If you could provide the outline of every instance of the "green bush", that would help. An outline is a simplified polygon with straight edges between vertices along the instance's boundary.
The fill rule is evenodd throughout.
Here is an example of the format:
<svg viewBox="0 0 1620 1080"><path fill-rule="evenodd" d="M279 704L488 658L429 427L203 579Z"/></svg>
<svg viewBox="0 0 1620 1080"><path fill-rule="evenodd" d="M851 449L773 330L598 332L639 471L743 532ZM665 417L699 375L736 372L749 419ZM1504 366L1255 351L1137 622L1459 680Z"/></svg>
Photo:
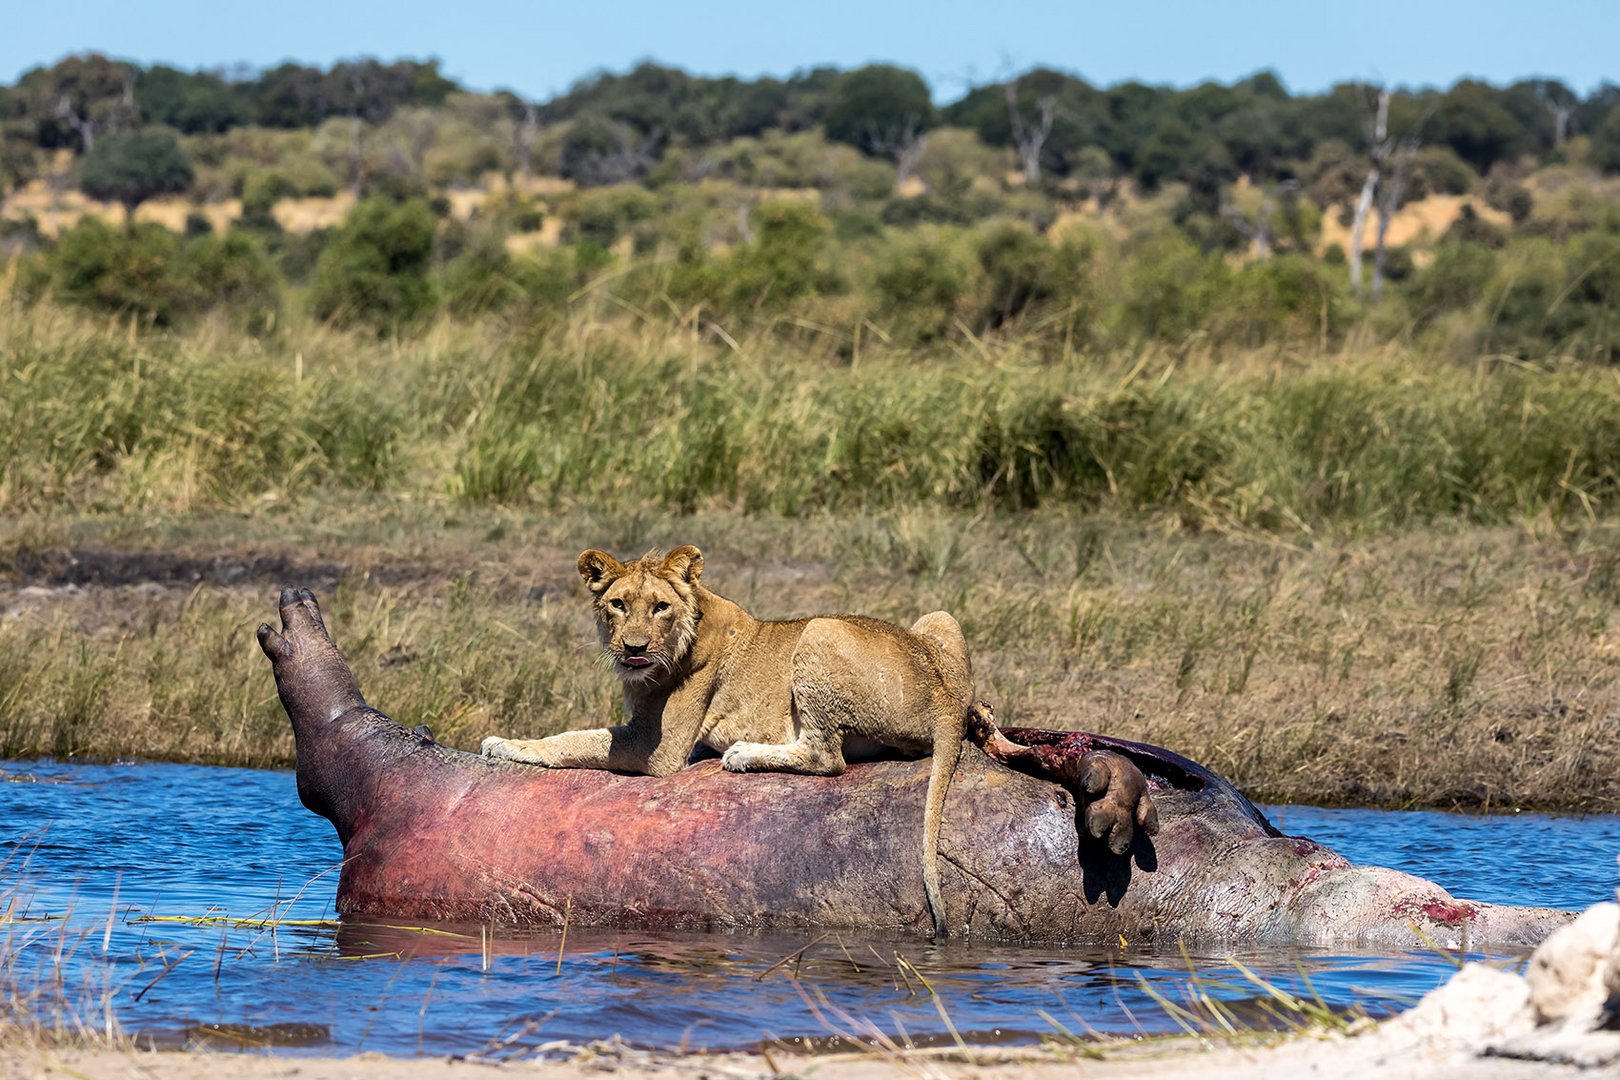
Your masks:
<svg viewBox="0 0 1620 1080"><path fill-rule="evenodd" d="M1493 182L1486 187L1486 203L1492 208L1508 214L1514 225L1521 225L1530 218L1534 210L1534 197L1528 188L1516 182Z"/></svg>
<svg viewBox="0 0 1620 1080"><path fill-rule="evenodd" d="M310 294L311 311L318 317L342 324L365 323L382 330L396 329L429 313L435 304L434 290L428 276L434 246L435 218L426 204L418 199L401 202L377 197L359 202L317 259Z"/></svg>
<svg viewBox="0 0 1620 1080"><path fill-rule="evenodd" d="M1513 245L1486 293L1483 309L1494 316L1490 324L1490 345L1500 351L1533 360L1557 352L1608 362L1620 357L1620 230L1585 234L1566 246L1539 239Z"/></svg>
<svg viewBox="0 0 1620 1080"><path fill-rule="evenodd" d="M241 194L243 218L255 222L260 222L270 217L274 204L283 199L292 197L297 194L297 186L283 173L277 170L253 171L244 178Z"/></svg>
<svg viewBox="0 0 1620 1080"><path fill-rule="evenodd" d="M629 236L637 251L648 250L656 240L655 226L663 205L658 196L637 185L619 184L582 192L560 208L565 221L564 239L570 243L589 242L609 249L622 237Z"/></svg>
<svg viewBox="0 0 1620 1080"><path fill-rule="evenodd" d="M281 279L260 241L241 230L230 230L221 235L204 235L188 243L183 251L182 272L190 279L201 306L227 305L250 332L260 333L273 327L281 308Z"/></svg>
<svg viewBox="0 0 1620 1080"><path fill-rule="evenodd" d="M1406 291L1420 320L1427 320L1440 313L1463 310L1478 304L1497 267L1497 256L1488 246L1473 242L1446 242L1436 249L1432 263L1416 275Z"/></svg>
<svg viewBox="0 0 1620 1080"><path fill-rule="evenodd" d="M1210 335L1221 343L1255 347L1278 343L1334 343L1340 338L1347 316L1347 306L1340 292L1342 278L1304 255L1285 254L1243 265L1231 274L1224 299L1210 312Z"/></svg>
<svg viewBox="0 0 1620 1080"><path fill-rule="evenodd" d="M136 315L154 325L170 325L195 306L198 300L191 280L180 268L180 240L156 224L139 224L120 231L97 218L87 216L62 236L48 256L54 293L67 302L106 311Z"/></svg>
<svg viewBox="0 0 1620 1080"><path fill-rule="evenodd" d="M80 184L85 192L95 198L121 202L130 212L142 202L157 195L177 193L186 189L195 177L193 169L172 131L131 129L115 132L98 140L80 164Z"/></svg>
<svg viewBox="0 0 1620 1080"><path fill-rule="evenodd" d="M994 329L1020 317L1028 309L1051 298L1057 292L1058 282L1054 248L1048 240L1018 225L1002 223L986 228L977 239L976 256L983 275L983 296L976 318L977 325L984 329Z"/></svg>
<svg viewBox="0 0 1620 1080"><path fill-rule="evenodd" d="M670 294L681 301L706 303L727 313L776 312L811 294L841 290L842 280L828 264L824 253L831 223L812 205L799 201L764 202L753 210L748 223L754 240L715 258L693 251L690 258L673 269L667 281Z"/></svg>
<svg viewBox="0 0 1620 1080"><path fill-rule="evenodd" d="M1406 198L1413 200L1421 199L1433 194L1463 195L1471 191L1478 178L1472 166L1447 147L1424 147L1416 153L1409 174Z"/></svg>
<svg viewBox="0 0 1620 1080"><path fill-rule="evenodd" d="M1159 230L1135 238L1129 246L1130 257L1122 260L1115 291L1118 300L1114 319L1120 336L1127 340L1181 341L1202 329L1226 289L1230 271L1220 255L1203 255L1181 234L1170 230Z"/></svg>
<svg viewBox="0 0 1620 1080"><path fill-rule="evenodd" d="M877 320L891 336L907 342L925 343L948 334L957 315L958 303L967 289L971 269L964 258L957 234L944 230L926 229L893 238L878 255L872 281Z"/></svg>

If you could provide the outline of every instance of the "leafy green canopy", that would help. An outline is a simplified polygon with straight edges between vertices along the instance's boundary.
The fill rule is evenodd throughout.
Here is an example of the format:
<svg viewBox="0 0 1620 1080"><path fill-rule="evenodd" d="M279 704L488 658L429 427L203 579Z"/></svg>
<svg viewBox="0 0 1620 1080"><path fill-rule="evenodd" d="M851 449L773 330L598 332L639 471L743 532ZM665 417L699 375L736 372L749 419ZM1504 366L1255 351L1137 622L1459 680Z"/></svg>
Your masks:
<svg viewBox="0 0 1620 1080"><path fill-rule="evenodd" d="M173 133L162 130L126 130L116 132L98 141L85 156L80 166L80 184L85 193L97 198L121 202L131 211L142 202L155 196L180 192L190 185L194 176L193 169Z"/></svg>

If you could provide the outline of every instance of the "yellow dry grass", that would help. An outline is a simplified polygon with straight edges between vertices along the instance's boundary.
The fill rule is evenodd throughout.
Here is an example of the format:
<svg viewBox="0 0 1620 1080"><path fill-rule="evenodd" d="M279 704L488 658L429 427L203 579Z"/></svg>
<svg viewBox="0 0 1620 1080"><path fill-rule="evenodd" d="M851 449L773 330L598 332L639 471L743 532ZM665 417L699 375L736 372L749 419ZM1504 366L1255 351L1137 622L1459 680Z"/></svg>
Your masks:
<svg viewBox="0 0 1620 1080"><path fill-rule="evenodd" d="M1404 205L1392 219L1386 242L1391 247L1434 243L1462 215L1464 206L1471 206L1480 219L1504 228L1511 224L1508 215L1487 206L1477 197L1459 195L1433 195ZM1336 244L1348 252L1352 227L1340 224L1337 213L1330 212L1324 215L1318 246L1319 253ZM1377 217L1375 213L1369 215L1364 240L1365 250L1371 250L1376 235Z"/></svg>
<svg viewBox="0 0 1620 1080"><path fill-rule="evenodd" d="M459 189L446 192L446 197L450 205L450 213L452 218L459 221L468 221L488 200L489 192L478 189Z"/></svg>
<svg viewBox="0 0 1620 1080"><path fill-rule="evenodd" d="M321 229L339 226L357 201L351 191L344 191L330 197L310 197L283 199L274 204L272 214L277 222L285 231L295 234L305 234Z"/></svg>
<svg viewBox="0 0 1620 1080"><path fill-rule="evenodd" d="M115 224L124 222L124 209L116 204L98 202L73 189L66 189L37 178L11 194L0 205L0 218L19 221L33 217L44 236L54 237L76 225L87 214L93 214Z"/></svg>
<svg viewBox="0 0 1620 1080"><path fill-rule="evenodd" d="M124 224L126 213L122 205L90 199L77 190L55 190L45 181L35 179L0 202L0 219L18 221L33 217L43 235L53 238L72 228L86 216L95 216L115 226ZM241 202L237 199L207 204L176 197L148 200L139 206L135 216L137 221L156 223L176 233L184 231L187 217L194 212L202 212L215 230L221 230L241 216Z"/></svg>
<svg viewBox="0 0 1620 1080"><path fill-rule="evenodd" d="M534 197L551 196L573 192L578 188L574 181L554 176L532 175L528 177L513 176L510 180L499 172L492 171L485 174L482 179L483 190L490 195L512 193Z"/></svg>
<svg viewBox="0 0 1620 1080"><path fill-rule="evenodd" d="M555 247L559 244L564 223L560 217L552 216L543 221L540 230L509 234L505 239L504 244L507 251L513 254L525 254L541 248Z"/></svg>
<svg viewBox="0 0 1620 1080"><path fill-rule="evenodd" d="M819 207L823 204L822 193L819 189L802 187L765 187L757 189L760 201L800 202Z"/></svg>

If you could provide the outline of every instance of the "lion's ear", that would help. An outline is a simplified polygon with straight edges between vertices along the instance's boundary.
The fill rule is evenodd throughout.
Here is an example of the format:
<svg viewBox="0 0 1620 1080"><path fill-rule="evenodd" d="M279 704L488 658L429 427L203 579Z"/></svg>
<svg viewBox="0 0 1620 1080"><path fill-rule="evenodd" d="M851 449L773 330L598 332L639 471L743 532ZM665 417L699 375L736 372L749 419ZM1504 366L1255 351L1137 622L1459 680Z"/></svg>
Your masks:
<svg viewBox="0 0 1620 1080"><path fill-rule="evenodd" d="M621 574L623 570L622 564L605 552L595 549L590 549L581 553L577 562L578 571L592 592L599 592Z"/></svg>
<svg viewBox="0 0 1620 1080"><path fill-rule="evenodd" d="M703 568L703 555L699 549L689 544L675 549L664 559L663 570L683 580L689 585L696 585Z"/></svg>

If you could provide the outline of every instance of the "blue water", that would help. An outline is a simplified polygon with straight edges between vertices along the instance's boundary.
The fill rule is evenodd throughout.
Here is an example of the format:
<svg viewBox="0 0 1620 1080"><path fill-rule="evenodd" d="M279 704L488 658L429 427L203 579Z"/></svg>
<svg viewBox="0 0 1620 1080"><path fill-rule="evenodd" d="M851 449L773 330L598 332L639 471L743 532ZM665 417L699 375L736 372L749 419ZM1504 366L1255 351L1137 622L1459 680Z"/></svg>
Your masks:
<svg viewBox="0 0 1620 1080"><path fill-rule="evenodd" d="M1029 1041L1061 1033L1177 1031L1162 999L1184 1003L1193 984L1186 957L1124 949L1036 948L829 938L573 931L500 934L486 947L479 926L421 928L338 925L331 921L340 849L330 824L301 808L291 773L158 764L81 765L38 762L0 763L0 913L0 992L33 994L38 1015L100 1025L109 1009L124 1030L161 1044L270 1048L279 1053L528 1053L556 1039L578 1044L615 1035L647 1048L749 1048L774 1039L823 1041L842 1035L936 1042L950 1037L943 1015L969 1040ZM1577 909L1614 896L1620 818L1382 812L1268 807L1280 828L1325 842L1354 861L1392 866L1438 881L1460 897ZM1390 954L1272 950L1190 957L1203 989L1240 1009L1263 993L1231 963L1234 958L1275 984L1315 994L1332 1007L1383 1014L1405 1007L1454 971L1453 957L1421 951ZM189 925L174 917L313 920L313 925Z"/></svg>

